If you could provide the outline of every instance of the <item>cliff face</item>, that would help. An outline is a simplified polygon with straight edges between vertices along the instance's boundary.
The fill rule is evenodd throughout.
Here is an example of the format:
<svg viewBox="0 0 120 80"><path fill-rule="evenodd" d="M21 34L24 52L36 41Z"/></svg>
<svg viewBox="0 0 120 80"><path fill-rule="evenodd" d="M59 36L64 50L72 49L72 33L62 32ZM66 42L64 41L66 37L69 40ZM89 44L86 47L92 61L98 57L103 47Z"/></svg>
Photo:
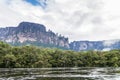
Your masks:
<svg viewBox="0 0 120 80"><path fill-rule="evenodd" d="M72 50L79 51L92 50L102 50L103 49L103 45L102 41L75 41L70 43L70 47Z"/></svg>
<svg viewBox="0 0 120 80"><path fill-rule="evenodd" d="M120 49L120 40L106 40L102 41L74 41L70 43L70 49L76 51L83 51L92 50L96 50L105 51L115 49Z"/></svg>
<svg viewBox="0 0 120 80"><path fill-rule="evenodd" d="M0 28L0 40L11 44L12 45L18 46L25 45L44 46L42 47L54 47L64 49L70 49L75 51L79 51L96 50L105 50L120 49L120 40L114 40L98 41L74 41L70 43L69 42L68 38L66 38L63 36L56 34L50 30L46 31L46 27L44 25L35 23L27 22L22 22L16 27L12 27Z"/></svg>
<svg viewBox="0 0 120 80"><path fill-rule="evenodd" d="M68 38L66 38L63 36L58 35L51 31L52 30L46 31L46 27L43 25L35 23L26 22L22 22L16 27L12 27L0 28L0 40L4 41L5 42L9 43L13 45L32 45L30 44L37 46L53 47L56 47L69 48L69 43Z"/></svg>

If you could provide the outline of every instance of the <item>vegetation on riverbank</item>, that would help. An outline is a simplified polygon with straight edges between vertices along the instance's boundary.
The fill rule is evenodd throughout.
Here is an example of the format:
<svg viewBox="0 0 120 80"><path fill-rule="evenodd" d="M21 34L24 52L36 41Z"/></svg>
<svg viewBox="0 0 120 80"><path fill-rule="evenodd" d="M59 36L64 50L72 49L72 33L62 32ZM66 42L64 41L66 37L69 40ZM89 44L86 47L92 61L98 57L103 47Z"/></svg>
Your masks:
<svg viewBox="0 0 120 80"><path fill-rule="evenodd" d="M81 52L77 52L66 50L54 49L44 48L40 48L33 46L28 46L14 47L2 42L0 42L0 68L35 68L52 67L119 67L120 65L120 50L102 51L93 51Z"/></svg>

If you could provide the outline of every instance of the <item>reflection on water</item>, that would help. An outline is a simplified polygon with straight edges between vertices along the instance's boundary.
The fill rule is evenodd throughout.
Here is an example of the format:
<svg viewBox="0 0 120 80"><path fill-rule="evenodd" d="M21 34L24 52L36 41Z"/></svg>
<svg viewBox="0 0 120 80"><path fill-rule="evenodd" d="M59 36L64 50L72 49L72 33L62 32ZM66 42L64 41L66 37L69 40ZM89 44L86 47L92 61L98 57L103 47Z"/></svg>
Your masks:
<svg viewBox="0 0 120 80"><path fill-rule="evenodd" d="M15 68L7 69L1 68L0 71L0 80L120 80L120 68Z"/></svg>

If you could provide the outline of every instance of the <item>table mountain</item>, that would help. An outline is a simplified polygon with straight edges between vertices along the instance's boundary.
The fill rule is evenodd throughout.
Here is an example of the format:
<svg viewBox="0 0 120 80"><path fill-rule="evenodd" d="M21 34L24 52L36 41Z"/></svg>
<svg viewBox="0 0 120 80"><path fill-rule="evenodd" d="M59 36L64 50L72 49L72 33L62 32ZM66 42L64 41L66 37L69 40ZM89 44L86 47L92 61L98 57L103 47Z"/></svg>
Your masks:
<svg viewBox="0 0 120 80"><path fill-rule="evenodd" d="M63 36L56 34L50 30L46 31L46 27L44 25L30 22L22 22L16 27L12 27L0 28L0 40L11 44L12 45L16 46L27 45L43 46L44 47L51 47L64 48L68 49L69 47L69 43L68 38L66 38Z"/></svg>
<svg viewBox="0 0 120 80"><path fill-rule="evenodd" d="M95 50L101 50L99 51L103 50L103 51L105 50L120 49L120 40L112 40L96 41L74 41L69 43L69 39L63 36L59 35L55 33L50 30L47 31L45 26L41 24L29 22L21 22L18 26L14 27L12 27L0 28L0 40L8 43L14 46L30 45L46 47L52 47L64 49L68 49L76 51L80 51Z"/></svg>
<svg viewBox="0 0 120 80"><path fill-rule="evenodd" d="M70 43L70 49L76 51L81 51L94 50L98 50L96 51L100 50L98 51L104 51L116 49L120 49L120 40L104 40L102 41L74 41Z"/></svg>

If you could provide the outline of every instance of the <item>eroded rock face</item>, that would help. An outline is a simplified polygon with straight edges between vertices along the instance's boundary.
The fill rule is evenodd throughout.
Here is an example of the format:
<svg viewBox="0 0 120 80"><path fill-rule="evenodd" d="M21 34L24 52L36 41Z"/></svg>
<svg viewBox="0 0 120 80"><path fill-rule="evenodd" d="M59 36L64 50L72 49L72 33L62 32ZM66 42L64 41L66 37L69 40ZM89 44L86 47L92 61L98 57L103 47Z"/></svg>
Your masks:
<svg viewBox="0 0 120 80"><path fill-rule="evenodd" d="M98 50L103 51L115 49L120 49L120 40L106 40L102 41L74 41L70 43L70 49L76 51L81 51L94 50Z"/></svg>
<svg viewBox="0 0 120 80"><path fill-rule="evenodd" d="M38 46L49 47L53 47L65 49L70 49L75 51L79 51L96 50L105 50L120 49L120 40L113 40L97 41L74 41L70 43L69 44L69 39L64 37L65 36L63 36L56 34L50 30L46 31L46 27L44 25L35 23L27 22L22 22L16 27L12 27L0 28L0 40L11 44L11 45L15 45L19 46L24 45L31 45Z"/></svg>
<svg viewBox="0 0 120 80"><path fill-rule="evenodd" d="M50 30L48 31L46 31L46 27L43 25L35 23L27 22L22 22L16 27L12 27L0 28L0 40L1 40L5 42L7 42L13 45L20 45L25 44L23 45L27 44L31 44L36 46L37 45L41 46L45 45L47 47L58 47L69 48L69 43L68 38L66 38L63 36L59 36Z"/></svg>

